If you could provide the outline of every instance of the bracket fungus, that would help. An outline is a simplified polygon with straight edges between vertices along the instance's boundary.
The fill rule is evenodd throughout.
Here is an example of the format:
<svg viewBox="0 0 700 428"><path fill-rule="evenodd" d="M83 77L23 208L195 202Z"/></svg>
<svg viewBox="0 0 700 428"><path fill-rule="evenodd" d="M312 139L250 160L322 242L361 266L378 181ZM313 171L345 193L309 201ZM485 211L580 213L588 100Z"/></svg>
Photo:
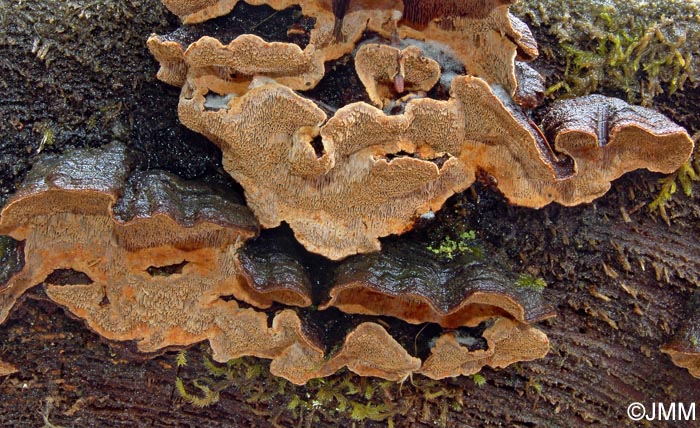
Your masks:
<svg viewBox="0 0 700 428"><path fill-rule="evenodd" d="M469 375L477 373L486 365L496 368L505 367L515 362L528 361L544 357L549 349L549 341L544 333L530 325L522 324L507 318L495 318L482 334L488 345L487 349L470 350L468 344L472 338L468 337L460 337L456 332L448 332L438 338L431 350L431 354L418 372L433 379L440 379L462 375Z"/></svg>
<svg viewBox="0 0 700 428"><path fill-rule="evenodd" d="M421 361L413 357L378 324L365 322L348 331L341 348L327 357L323 339L312 321L304 321L294 310L286 309L274 315L268 326L269 315L254 308L243 308L239 300L265 309L274 301L303 306L311 304L310 285L305 269L286 248L263 241L242 251L241 245L258 234L258 226L251 212L237 202L230 191L219 191L201 183L188 182L162 171L139 171L127 148L114 143L101 149L76 150L61 156L49 156L37 163L19 191L8 202L2 212L0 231L23 243L24 265L0 289L0 299L3 322L19 297L31 286L44 282L48 297L85 321L96 332L111 340L136 340L139 350L147 352L209 339L218 362L249 355L272 359L271 372L301 385L312 378L330 375L344 366L359 374L398 380L419 369ZM68 271L68 281L54 281L54 271Z"/></svg>
<svg viewBox="0 0 700 428"><path fill-rule="evenodd" d="M488 175L512 204L538 208L555 201L566 206L589 202L607 192L611 180L638 167L669 174L689 158L693 144L686 131L654 111L598 95L561 101L543 108L541 125L534 124L527 109L540 105L544 95L541 75L523 62L537 56L537 46L526 25L508 13L508 1L470 2L327 2L309 1L249 1L279 9L299 5L302 14L316 20L307 45L303 48L291 42L266 42L258 36L239 34L227 46L208 36L194 42L174 42L152 35L149 45L163 67L179 62L163 79L182 87L178 111L181 123L213 140L223 151L225 170L244 187L248 204L265 229L287 222L305 248L332 259L379 250L378 238L407 231L421 214L438 210L448 197L469 187L479 173ZM305 93L333 70L322 64L351 51L362 32L378 36L356 47L353 63L370 100L384 111L361 101L336 108ZM166 43L178 44L179 59L164 60L158 50ZM445 57L457 58L463 68L457 73L444 63ZM439 84L447 97L430 98L427 93ZM333 25L343 28L341 41L331 35Z"/></svg>
<svg viewBox="0 0 700 428"><path fill-rule="evenodd" d="M406 90L412 92L429 90L440 80L440 66L435 60L422 56L421 49L413 45L401 50L391 46L373 43L362 45L355 55L355 64L358 76L364 85L370 99L378 107L383 108L389 104L394 93L402 93Z"/></svg>
<svg viewBox="0 0 700 428"><path fill-rule="evenodd" d="M181 88L177 114L184 125L213 141L222 150L224 170L244 188L247 208L234 195L160 171L141 171L127 149L117 144L50 157L35 166L23 187L9 200L0 217L0 232L20 241L18 269L0 288L0 322L4 321L22 293L43 281L48 297L85 320L92 329L111 340L136 340L140 350L149 352L208 339L218 362L246 355L271 359L271 372L299 384L346 367L359 374L397 380L418 372L434 379L475 373L486 364L495 367L543 357L550 346L546 335L531 324L554 315L537 291L517 288L510 277L483 260L467 256L446 263L410 244L386 243L381 250L379 238L408 231L422 214L439 210L448 197L466 189L485 173L510 203L537 209L555 201L566 206L589 202L605 193L617 177L640 167L669 174L687 160L694 146L686 131L654 111L598 94L544 105L543 77L527 63L539 54L529 27L509 12L510 0L353 0L163 0L166 5L189 25L222 16L218 25L198 24L166 36L151 35L147 45L161 66L157 78ZM332 348L318 320L335 312L386 317L403 328L430 323L440 337L420 357L412 355L388 322L355 316ZM219 23L244 5L300 10L275 39ZM309 276L309 269L284 242L257 239L259 227L272 228L286 222L307 250L340 261L332 286ZM356 73L363 101L332 103L314 90L338 65ZM697 375L697 346L691 350L671 343L663 349ZM63 284L51 280L54 270L72 270L81 279ZM314 308L322 291L328 291L319 312ZM534 124L532 110L537 108L541 122Z"/></svg>
<svg viewBox="0 0 700 428"><path fill-rule="evenodd" d="M687 369L692 376L700 379L700 292L696 291L691 299L687 302L682 321L680 327L674 335L673 339L661 347L661 351L669 355L675 365Z"/></svg>
<svg viewBox="0 0 700 428"><path fill-rule="evenodd" d="M515 278L509 278L502 271L466 253L448 261L441 260L420 246L403 243L387 243L380 253L355 256L344 261L338 268L327 300L319 309L335 307L347 313L394 316L412 324L436 323L445 328L474 327L486 320L496 317L507 317L527 325L555 315L552 308L543 301L541 292L529 288L517 287Z"/></svg>

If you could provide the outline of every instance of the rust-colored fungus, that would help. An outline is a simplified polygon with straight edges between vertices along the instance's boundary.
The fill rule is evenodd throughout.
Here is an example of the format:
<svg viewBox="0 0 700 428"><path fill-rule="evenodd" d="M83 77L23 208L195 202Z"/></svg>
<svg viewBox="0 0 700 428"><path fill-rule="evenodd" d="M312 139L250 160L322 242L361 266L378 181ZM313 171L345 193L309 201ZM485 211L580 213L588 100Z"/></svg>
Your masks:
<svg viewBox="0 0 700 428"><path fill-rule="evenodd" d="M209 339L218 362L246 355L272 359L271 372L300 384L316 377L328 376L344 366L359 374L397 380L419 369L421 361L410 356L380 325L366 322L349 332L341 348L326 358L322 338L311 323L303 323L295 311L286 309L275 315L268 327L268 314L252 308L242 308L239 299L264 308L276 301L292 305L310 305L310 283L304 268L286 246L262 240L241 252L244 241L257 235L257 224L249 210L235 201L229 191L183 180L162 171L136 171L127 149L114 143L102 149L75 150L62 157L51 156L36 165L24 185L3 210L0 231L24 242L25 262L21 271L12 276L0 291L4 320L19 296L30 286L44 282L47 296L87 322L99 334L111 340L136 340L139 349L148 353L173 345L186 345ZM54 282L52 272L59 270L68 271L68 281Z"/></svg>
<svg viewBox="0 0 700 428"><path fill-rule="evenodd" d="M181 45L174 41L164 40L154 35L150 37L147 43L152 53L161 64L157 77L167 83L183 86L188 69L190 79L199 81L213 91L220 94L243 95L254 77L269 77L282 84L296 90L308 89L316 85L324 73L323 58L313 53L313 49L302 50L298 45L291 43L267 42L255 35L244 34L236 38L225 46L215 38L205 36L193 43L183 52Z"/></svg>
<svg viewBox="0 0 700 428"><path fill-rule="evenodd" d="M411 324L434 323L444 329L424 362L410 354L383 323L364 322L330 339L315 325L312 284L321 284L285 242L266 239L245 243L258 235L258 223L268 229L287 221L301 245L334 260L380 250L379 237L407 232L420 215L439 209L448 197L469 187L478 174L486 174L511 203L538 208L555 201L568 206L591 201L609 189L610 181L635 168L670 173L689 158L694 144L684 130L656 112L598 95L561 101L542 108L539 126L527 111L543 104L543 77L526 63L539 54L527 25L509 13L510 0L244 0L250 5L300 9L304 25L296 21L273 41L220 24L148 39L148 46L160 64L159 79L182 88L178 109L181 123L213 140L223 151L223 167L243 188L250 211L229 191L183 180L162 171L140 171L126 148L113 143L102 150L84 150L36 164L25 184L1 211L0 232L20 241L18 269L0 289L0 323L28 288L45 282L47 295L111 340L135 340L143 352L208 340L218 361L249 355L271 359L271 372L299 384L346 367L359 374L397 380L417 372L436 379L478 372L485 365L500 367L545 356L549 345L546 336L530 324L553 315L537 291L516 287L512 278L471 254L443 262L414 244L387 244L381 254L358 255L342 263L322 309L334 307L348 313L396 317ZM330 103L312 90L337 67L354 67L365 89L370 102ZM200 22L235 10L238 0L163 0L186 23ZM663 350L698 377L697 311L695 321ZM54 270L73 271L74 281L53 281ZM311 308L279 309L272 303ZM328 340L343 343L329 351ZM206 35L206 28L226 33Z"/></svg>
<svg viewBox="0 0 700 428"><path fill-rule="evenodd" d="M521 361L528 361L544 357L549 349L549 342L545 334L534 327L505 318L497 318L491 322L482 335L488 345L487 349L477 349L470 352L469 347L475 338L468 336L461 336L459 331L446 333L439 337L431 349L431 354L424 363L419 373L433 379L437 379L477 373L486 365L494 368L507 366L513 363Z"/></svg>
<svg viewBox="0 0 700 428"><path fill-rule="evenodd" d="M379 110L366 104L355 104L341 109L321 128L326 119L325 113L311 101L278 84L263 84L230 101L226 108L213 111L205 108L207 89L185 86L178 110L181 120L189 128L202 133L220 145L224 153L224 168L244 187L248 203L264 227L274 227L284 220L291 226L297 239L309 249L332 259L338 259L357 252L368 252L380 249L377 237L401 232L409 228L414 218L431 208L436 209L456 190L464 189L461 167L454 158L438 163L440 155L429 154L426 158L392 155L402 151L415 153L413 133L419 133L425 143L437 143L454 126L442 127L449 117L439 117L440 112L427 110L416 118L411 111L399 116L387 116ZM426 125L418 127L410 124L419 120ZM271 124L264 127L250 126L256 123Z"/></svg>
<svg viewBox="0 0 700 428"><path fill-rule="evenodd" d="M249 205L265 229L287 221L305 248L333 259L379 250L378 238L410 229L418 216L438 209L449 196L472 185L478 172L488 174L510 203L538 208L553 202L569 205L589 202L605 193L613 180L628 171L641 168L670 173L688 159L694 145L685 131L656 112L597 95L553 104L538 127L524 109L541 105L544 96L543 77L524 62L537 56L537 44L525 24L508 13L510 1L425 2L409 1L246 1L253 5L266 4L277 10L298 5L302 13L316 20L308 42L303 48L293 43L267 42L254 35L239 35L226 45L208 36L195 42L152 36L148 44L161 63L162 78L183 87L178 112L182 123L219 144L224 154L224 168L244 187ZM363 31L375 32L378 37L356 49L353 63L370 100L383 111L359 101L335 110L323 101L304 97L303 91L313 88L324 75L324 63L351 51ZM436 92L450 99L428 99L427 92L439 85Z"/></svg>
<svg viewBox="0 0 700 428"><path fill-rule="evenodd" d="M418 370L421 365L421 360L411 356L381 325L374 323L366 322L361 324L347 335L342 347L337 353L332 356L324 368L323 373L332 373L345 366L350 370L363 376L373 376L395 381L403 380L410 374Z"/></svg>
<svg viewBox="0 0 700 428"><path fill-rule="evenodd" d="M674 363L678 366L687 369L692 376L700 379L700 292L695 292L692 298L687 302L684 315L682 319L680 327L674 335L672 340L661 347L661 351L669 355Z"/></svg>
<svg viewBox="0 0 700 428"><path fill-rule="evenodd" d="M643 167L669 173L689 157L693 144L686 132L659 114L640 107L632 107L619 100L595 96L557 103L544 119L545 130L554 147L504 91L472 76L457 76L451 81L450 100L412 99L406 103L403 114L390 115L364 103L354 103L341 108L327 121L325 113L312 101L279 84L262 81L243 96L231 98L222 108L207 108L210 91L193 80L184 85L178 110L182 123L219 144L224 154L224 168L244 187L249 205L264 227L276 227L282 220L290 224L298 240L308 249L333 259L379 249L378 237L409 230L417 216L440 207L448 196L471 186L479 169L494 177L500 190L513 203L537 208L554 201L567 205L589 202L609 189L610 181L625 172ZM567 120L575 109L584 112L577 119ZM255 127L250 124L273 122L275 126Z"/></svg>
<svg viewBox="0 0 700 428"><path fill-rule="evenodd" d="M512 95L519 91L518 100L531 98L528 85L519 89L518 74L515 69L515 60L530 61L538 56L537 45L527 25L509 13L510 1L467 1L429 2L390 0L244 0L251 5L267 5L278 10L299 5L303 14L316 20L311 32L309 45L303 50L306 56L313 59L314 67L351 52L364 31L370 31L389 39L397 38L418 40L440 45L461 61L467 73L484 78L490 83L502 85ZM183 43L177 50L172 44L177 42L153 36L149 39L149 48L161 65L158 78L181 87L184 68L189 65L182 53L190 49ZM224 15L233 9L238 2L234 0L221 0L217 3L206 0L186 4L165 1L166 6L188 23L200 22L213 17ZM314 81L304 89L311 89L318 81Z"/></svg>
<svg viewBox="0 0 700 428"><path fill-rule="evenodd" d="M357 73L373 103L380 108L386 107L392 99L406 91L412 92L429 90L440 80L440 65L434 60L422 56L421 49L415 46L410 46L402 50L386 45L372 43L362 45L355 55L355 65Z"/></svg>
<svg viewBox="0 0 700 428"><path fill-rule="evenodd" d="M486 320L498 316L511 318L521 323L533 323L554 315L551 307L544 303L540 291L515 285L515 278L509 278L503 271L470 254L460 255L449 261L439 259L419 245L400 243L386 243L380 253L355 256L344 261L336 272L336 277L329 292L330 299L319 308L336 307L344 312L371 315L390 315L414 324L432 322L446 328L473 327Z"/></svg>

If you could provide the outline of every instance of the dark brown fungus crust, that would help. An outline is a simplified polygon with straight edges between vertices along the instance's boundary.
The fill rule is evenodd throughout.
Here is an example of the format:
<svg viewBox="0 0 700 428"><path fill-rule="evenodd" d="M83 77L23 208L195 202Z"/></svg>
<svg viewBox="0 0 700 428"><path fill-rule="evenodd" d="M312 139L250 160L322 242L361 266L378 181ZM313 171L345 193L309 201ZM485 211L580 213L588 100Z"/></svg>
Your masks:
<svg viewBox="0 0 700 428"><path fill-rule="evenodd" d="M451 261L441 260L423 247L409 242L399 241L385 244L381 252L348 258L338 267L333 284L328 293L329 298L319 309L324 309L333 306L347 313L393 316L413 324L429 322L436 323L446 328L477 325L483 321L497 316L511 318L522 323L532 323L555 315L552 308L543 301L542 292L516 286L514 277L508 276L497 266L468 254L457 256Z"/></svg>
<svg viewBox="0 0 700 428"><path fill-rule="evenodd" d="M282 238L259 238L246 244L239 252L238 258L240 266L240 274L245 277L244 283L248 285L240 294L239 298L253 305L263 308L269 307L273 302L278 302L288 305L305 307L311 305L312 301L311 284L308 273L297 256L295 258L296 251L292 243ZM245 293L251 295L246 297Z"/></svg>
<svg viewBox="0 0 700 428"><path fill-rule="evenodd" d="M690 374L695 377L700 379L700 292L696 291L686 305L685 309L685 315L672 340L661 347L661 351L669 355L673 362L678 366L687 369Z"/></svg>
<svg viewBox="0 0 700 428"><path fill-rule="evenodd" d="M669 173L674 171L688 159L693 149L693 143L684 128L674 123L660 113L644 107L630 105L621 100L600 95L591 95L582 97L555 102L542 119L542 129L556 152L573 158L575 173L571 180L540 184L540 201L531 200L524 205L538 207L553 201L566 205L573 205L591 201L609 190L611 182L627 172L643 168L656 172ZM519 198L508 198L514 203L519 204Z"/></svg>
<svg viewBox="0 0 700 428"><path fill-rule="evenodd" d="M518 105L525 109L533 109L540 106L544 102L545 94L545 81L543 76L529 65L522 61L515 61L515 71L518 85L514 94L513 98Z"/></svg>

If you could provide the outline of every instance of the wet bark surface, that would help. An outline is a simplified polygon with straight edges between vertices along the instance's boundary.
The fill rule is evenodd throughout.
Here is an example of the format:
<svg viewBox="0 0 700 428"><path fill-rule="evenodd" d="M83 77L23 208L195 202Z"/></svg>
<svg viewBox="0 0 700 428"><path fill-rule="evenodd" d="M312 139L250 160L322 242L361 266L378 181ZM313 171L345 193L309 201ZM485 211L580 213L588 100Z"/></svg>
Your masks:
<svg viewBox="0 0 700 428"><path fill-rule="evenodd" d="M658 348L669 340L683 320L683 307L700 282L700 203L677 192L669 209L671 226L647 211L647 204L656 196L658 175L636 171L616 181L608 194L590 205L568 208L555 205L537 211L510 206L492 190L481 186L451 198L436 219L404 239L446 236L457 230L474 230L487 253L509 262L514 272L526 271L547 281L544 298L557 309L558 317L538 324L551 340L552 348L546 358L497 370L483 369L484 385L479 387L468 377L435 382L418 376L399 385L342 373L300 388L270 376L264 360L244 359L218 372L206 364L207 347L193 346L187 353L188 364L178 367L175 349L151 357L135 352L131 343L106 342L44 297L41 284L29 292L0 330L0 360L16 365L20 372L0 378L0 427L112 427L387 426L389 419L396 426L514 427L637 426L626 417L627 406L636 400L648 406L653 402L700 403L700 381L672 363ZM40 152L61 152L70 146L99 146L119 139L147 155L148 168L163 168L187 178L218 176L229 181L221 170L218 149L178 124L176 114L178 91L155 80L157 64L148 54L144 41L151 32L166 33L179 25L156 0L100 2L21 2L0 0L0 84L4 90L0 108L0 188L3 198L14 190ZM659 109L688 126L691 134L700 130L699 118L691 113L700 92L688 87L681 95L658 98ZM188 392L202 394L192 383L198 379L221 393L217 403L201 408L186 402L176 388L176 379L181 377ZM691 426L692 422L654 422L652 426ZM326 397L335 393L349 401Z"/></svg>

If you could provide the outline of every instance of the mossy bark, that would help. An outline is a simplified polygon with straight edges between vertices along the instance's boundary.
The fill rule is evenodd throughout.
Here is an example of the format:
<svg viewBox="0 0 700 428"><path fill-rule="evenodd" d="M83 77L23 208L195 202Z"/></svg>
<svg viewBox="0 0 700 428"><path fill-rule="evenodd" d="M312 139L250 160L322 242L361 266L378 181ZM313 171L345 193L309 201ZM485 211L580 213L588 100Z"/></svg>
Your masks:
<svg viewBox="0 0 700 428"><path fill-rule="evenodd" d="M610 193L592 204L571 208L552 206L539 210L511 207L487 187L453 197L424 231L439 237L473 229L488 253L510 262L514 271L526 271L547 281L544 297L557 308L558 317L540 324L553 345L547 358L498 370L483 370L486 384L478 388L470 377L434 382L418 377L399 386L343 374L300 388L268 376L265 363L245 359L228 375L216 376L202 364L202 350L196 346L188 351L188 365L177 368L175 351L149 359L133 351L131 344L104 342L45 298L39 285L0 328L0 359L17 365L21 372L0 379L0 425L22 427L53 426L148 427L187 426L210 427L255 426L386 426L390 418L396 426L450 426L571 427L589 424L603 427L634 426L625 413L630 402L700 402L700 383L658 350L681 324L684 304L700 283L700 251L697 245L700 202L679 194L670 202L670 227L645 208L657 193L657 175L635 171L614 183ZM209 143L178 125L176 114L178 91L155 81L156 62L149 57L144 41L151 32L167 32L178 25L157 0L22 2L0 0L0 82L4 91L0 111L0 190L3 196L12 192L40 151L60 152L71 146L102 145L119 139L147 154L149 168L164 168L187 178L215 176L228 180L220 171L220 153ZM683 92L655 97L654 106L687 126L691 134L700 131L700 119L693 112L700 96L697 89L688 84ZM194 394L193 379L205 375L214 389L225 386L216 405L195 408L180 398L175 386L178 376ZM565 68L559 44L543 26L538 32L544 59L539 63L554 84Z"/></svg>

